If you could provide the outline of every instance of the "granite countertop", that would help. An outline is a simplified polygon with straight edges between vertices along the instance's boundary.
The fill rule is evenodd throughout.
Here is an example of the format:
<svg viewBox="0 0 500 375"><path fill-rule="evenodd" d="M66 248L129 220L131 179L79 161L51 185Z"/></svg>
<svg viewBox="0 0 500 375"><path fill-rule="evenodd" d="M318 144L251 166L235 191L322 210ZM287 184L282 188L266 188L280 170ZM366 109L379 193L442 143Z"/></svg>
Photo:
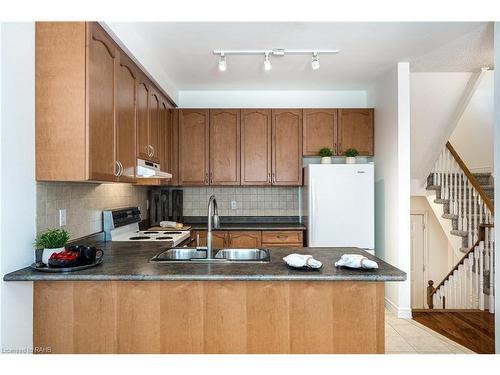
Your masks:
<svg viewBox="0 0 500 375"><path fill-rule="evenodd" d="M405 273L360 249L354 248L316 248L274 249L270 250L272 260L268 263L231 263L217 264L195 263L183 263L157 264L148 261L156 254L161 251L162 247L155 243L147 242L106 242L99 245L104 251L104 262L96 267L80 271L68 273L45 273L33 270L28 267L4 275L4 281L53 281L58 280L76 281L91 280L98 281L113 280L150 281L229 280L256 281L260 280L291 281L295 280L326 281L403 281L407 279ZM318 271L306 271L292 270L285 265L281 258L292 253L310 254L323 263L323 267ZM380 269L374 270L361 270L342 268L335 268L334 263L345 253L364 254L367 258L377 261Z"/></svg>

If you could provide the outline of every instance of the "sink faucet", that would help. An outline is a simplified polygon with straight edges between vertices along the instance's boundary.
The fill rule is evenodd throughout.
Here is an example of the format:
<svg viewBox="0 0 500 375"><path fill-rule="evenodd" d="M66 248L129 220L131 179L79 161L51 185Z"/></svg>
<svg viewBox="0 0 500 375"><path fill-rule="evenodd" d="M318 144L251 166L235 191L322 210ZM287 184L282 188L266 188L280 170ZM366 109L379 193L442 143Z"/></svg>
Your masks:
<svg viewBox="0 0 500 375"><path fill-rule="evenodd" d="M213 259L212 240L212 228L219 228L219 221L217 203L216 199L214 195L209 198L208 205L208 215L207 238L207 259Z"/></svg>

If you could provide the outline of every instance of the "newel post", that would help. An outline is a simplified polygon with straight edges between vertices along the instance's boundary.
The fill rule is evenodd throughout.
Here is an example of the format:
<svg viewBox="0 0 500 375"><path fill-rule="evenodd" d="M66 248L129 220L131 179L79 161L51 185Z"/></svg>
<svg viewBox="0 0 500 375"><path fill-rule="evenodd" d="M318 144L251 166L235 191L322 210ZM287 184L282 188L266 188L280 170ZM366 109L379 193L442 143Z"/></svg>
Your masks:
<svg viewBox="0 0 500 375"><path fill-rule="evenodd" d="M433 284L434 284L433 280L429 280L428 282L427 293L427 302L429 309L433 309L433 297L434 289Z"/></svg>

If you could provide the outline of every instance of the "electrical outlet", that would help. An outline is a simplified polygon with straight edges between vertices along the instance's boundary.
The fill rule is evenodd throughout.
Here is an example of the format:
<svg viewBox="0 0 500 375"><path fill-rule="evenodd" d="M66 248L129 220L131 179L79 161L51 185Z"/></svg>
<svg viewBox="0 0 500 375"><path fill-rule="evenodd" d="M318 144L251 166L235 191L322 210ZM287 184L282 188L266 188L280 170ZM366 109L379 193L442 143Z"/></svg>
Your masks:
<svg viewBox="0 0 500 375"><path fill-rule="evenodd" d="M233 199L230 203L231 209L233 210L237 209L237 202L234 200Z"/></svg>
<svg viewBox="0 0 500 375"><path fill-rule="evenodd" d="M66 224L66 209L60 209L59 212L59 226L65 226Z"/></svg>

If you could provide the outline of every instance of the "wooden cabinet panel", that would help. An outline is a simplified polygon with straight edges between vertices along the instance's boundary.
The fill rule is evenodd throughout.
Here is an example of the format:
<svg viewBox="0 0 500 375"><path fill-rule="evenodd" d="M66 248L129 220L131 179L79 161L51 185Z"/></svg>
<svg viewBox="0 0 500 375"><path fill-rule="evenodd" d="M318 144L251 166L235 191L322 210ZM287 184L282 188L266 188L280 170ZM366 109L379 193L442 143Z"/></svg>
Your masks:
<svg viewBox="0 0 500 375"><path fill-rule="evenodd" d="M303 109L303 156L315 156L319 155L319 150L325 147L330 148L335 154L337 150L336 146L337 118L337 109Z"/></svg>
<svg viewBox="0 0 500 375"><path fill-rule="evenodd" d="M160 98L158 93L151 87L150 106L149 141L151 152L151 156L149 159L158 163L160 162Z"/></svg>
<svg viewBox="0 0 500 375"><path fill-rule="evenodd" d="M172 112L172 120L170 133L171 139L171 171L168 172L172 174L172 179L169 180L169 184L175 186L179 185L179 110L175 109Z"/></svg>
<svg viewBox="0 0 500 375"><path fill-rule="evenodd" d="M137 157L145 160L149 159L149 103L150 89L145 77L143 74L139 74L139 79L137 87Z"/></svg>
<svg viewBox="0 0 500 375"><path fill-rule="evenodd" d="M227 245L232 248L257 248L261 247L261 231L231 231L228 236L229 240Z"/></svg>
<svg viewBox="0 0 500 375"><path fill-rule="evenodd" d="M302 110L298 109L285 109L281 110L272 110L273 163L272 167L273 173L272 179L274 185L286 185L293 186L302 184Z"/></svg>
<svg viewBox="0 0 500 375"><path fill-rule="evenodd" d="M290 243L295 244L303 244L303 231L262 231L262 243L269 244L280 244L278 245Z"/></svg>
<svg viewBox="0 0 500 375"><path fill-rule="evenodd" d="M360 109L338 109L338 130L339 154L343 155L348 148L353 148L357 149L360 155L367 156L374 156L374 126L373 109L369 108L364 108Z"/></svg>
<svg viewBox="0 0 500 375"><path fill-rule="evenodd" d="M122 170L119 180L123 182L129 182L134 181L135 177L136 155L136 105L135 97L136 87L136 71L135 66L131 60L124 54L120 54L116 78L117 91L116 102L116 114L117 118L116 125L116 147L117 161L121 164Z"/></svg>
<svg viewBox="0 0 500 375"><path fill-rule="evenodd" d="M115 68L116 48L101 28L96 24L92 24L90 33L89 50L88 102L89 108L90 166L90 178L94 180L107 181L115 181Z"/></svg>
<svg viewBox="0 0 500 375"><path fill-rule="evenodd" d="M203 110L189 109L189 110L179 110L179 183L182 185L208 185L209 181L209 110Z"/></svg>
<svg viewBox="0 0 500 375"><path fill-rule="evenodd" d="M209 152L210 158L210 184L219 185L240 185L240 110L210 110L210 148Z"/></svg>
<svg viewBox="0 0 500 375"><path fill-rule="evenodd" d="M160 109L160 166L161 170L172 174L172 133L173 113L171 108L169 104L166 99L162 98Z"/></svg>
<svg viewBox="0 0 500 375"><path fill-rule="evenodd" d="M253 109L241 110L241 185L271 185L271 177L272 143L271 110Z"/></svg>

